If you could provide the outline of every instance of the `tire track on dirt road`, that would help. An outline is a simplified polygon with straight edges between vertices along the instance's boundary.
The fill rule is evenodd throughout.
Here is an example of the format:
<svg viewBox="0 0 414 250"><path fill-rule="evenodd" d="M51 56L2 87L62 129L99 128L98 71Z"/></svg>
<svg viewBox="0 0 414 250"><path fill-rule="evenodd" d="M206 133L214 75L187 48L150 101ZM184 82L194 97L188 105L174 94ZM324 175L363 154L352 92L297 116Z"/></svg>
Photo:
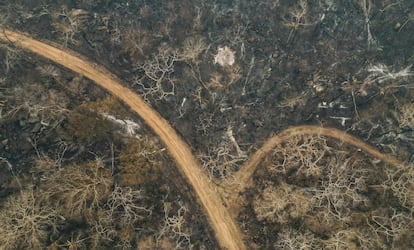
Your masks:
<svg viewBox="0 0 414 250"><path fill-rule="evenodd" d="M27 50L44 57L90 79L103 88L121 100L140 116L153 130L160 138L170 154L176 162L179 169L193 188L216 234L216 238L223 249L236 250L246 249L241 232L235 221L223 204L220 196L216 189L205 174L201 170L199 163L193 155L189 147L178 135L168 122L146 103L135 93L122 85L120 80L103 67L94 63L72 51L66 51L34 39L27 35L5 29L0 34L0 40L8 41Z"/></svg>

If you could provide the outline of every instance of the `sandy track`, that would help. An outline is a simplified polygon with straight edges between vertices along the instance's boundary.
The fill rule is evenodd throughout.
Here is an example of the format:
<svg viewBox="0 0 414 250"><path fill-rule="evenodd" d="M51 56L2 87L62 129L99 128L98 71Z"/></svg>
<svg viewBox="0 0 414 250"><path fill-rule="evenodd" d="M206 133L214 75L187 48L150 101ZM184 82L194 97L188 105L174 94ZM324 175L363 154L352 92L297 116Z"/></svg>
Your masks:
<svg viewBox="0 0 414 250"><path fill-rule="evenodd" d="M255 154L251 155L249 159L235 175L235 179L238 186L232 188L235 195L251 185L252 177L256 168L265 155L269 153L276 145L288 140L293 136L314 135L319 135L333 138L345 142L358 148L374 157L394 166L399 167L404 165L404 163L389 155L381 153L376 149L363 141L340 130L333 128L326 128L318 126L306 125L301 126L297 126L286 129L279 133L269 138L266 142Z"/></svg>
<svg viewBox="0 0 414 250"><path fill-rule="evenodd" d="M123 86L115 76L102 67L73 52L68 51L64 51L55 47L31 38L27 35L9 30L4 30L0 35L0 39L10 41L16 45L49 59L70 69L90 79L120 99L141 117L153 130L160 138L177 164L181 172L192 186L199 200L202 205L215 232L219 244L225 249L233 250L240 249L245 249L241 233L234 220L222 203L221 198L215 187L209 180L201 170L198 162L191 152L190 148L177 134L167 121L163 118L147 104L136 94L129 89Z"/></svg>

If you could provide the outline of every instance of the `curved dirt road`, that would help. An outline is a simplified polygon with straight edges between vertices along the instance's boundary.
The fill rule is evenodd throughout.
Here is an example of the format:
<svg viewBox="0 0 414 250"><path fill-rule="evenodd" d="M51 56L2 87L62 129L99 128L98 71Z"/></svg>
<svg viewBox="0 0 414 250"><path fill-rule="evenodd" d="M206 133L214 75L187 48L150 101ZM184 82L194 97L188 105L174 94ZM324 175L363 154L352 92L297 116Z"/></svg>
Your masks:
<svg viewBox="0 0 414 250"><path fill-rule="evenodd" d="M129 89L121 85L119 80L104 68L92 62L73 52L66 52L52 46L33 39L26 35L8 30L0 34L0 40L7 40L30 51L45 57L70 69L90 79L123 101L143 119L161 139L176 162L180 170L192 186L207 215L216 235L217 240L222 247L229 250L238 249L246 249L242 239L243 237L228 209L223 205L220 195L221 190L208 179L201 170L197 161L191 152L190 148L176 133L169 123L164 119L137 95ZM374 157L397 167L404 166L402 162L391 156L384 154L361 140L335 128L324 128L319 126L304 125L289 128L269 138L263 146L252 155L236 174L234 179L237 186L231 185L225 186L226 192L230 196L227 201L228 205L234 209L238 194L251 184L253 173L263 157L270 152L278 144L296 135L322 135L343 141L358 148Z"/></svg>
<svg viewBox="0 0 414 250"><path fill-rule="evenodd" d="M232 188L233 194L235 195L243 190L251 184L252 177L255 170L262 158L267 154L278 144L289 139L293 136L300 135L300 136L307 135L319 135L333 138L347 143L361 149L361 150L370 155L387 163L397 167L403 166L404 163L389 155L380 152L370 145L359 139L340 130L333 128L326 128L318 126L308 125L301 126L297 126L286 129L279 133L269 138L263 146L252 155L251 155L249 159L240 169L235 176L236 183L240 186Z"/></svg>
<svg viewBox="0 0 414 250"><path fill-rule="evenodd" d="M34 39L26 35L8 30L4 30L0 35L0 39L12 42L16 45L49 59L82 75L90 79L120 99L139 115L153 130L160 138L177 164L180 170L187 180L192 186L199 200L202 205L215 232L217 240L223 249L236 250L246 249L242 239L242 235L238 227L232 217L222 203L220 196L216 189L202 171L197 161L191 152L190 148L177 134L167 121L163 118L147 104L136 94L129 89L123 86L118 79L104 68L92 62L73 52L67 52Z"/></svg>

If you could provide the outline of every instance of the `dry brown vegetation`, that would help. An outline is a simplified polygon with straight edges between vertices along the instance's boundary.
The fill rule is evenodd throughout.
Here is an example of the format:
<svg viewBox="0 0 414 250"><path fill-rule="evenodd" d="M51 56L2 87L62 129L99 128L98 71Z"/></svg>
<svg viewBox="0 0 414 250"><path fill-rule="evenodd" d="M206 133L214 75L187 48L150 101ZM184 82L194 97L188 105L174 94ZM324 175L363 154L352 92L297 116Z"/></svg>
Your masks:
<svg viewBox="0 0 414 250"><path fill-rule="evenodd" d="M50 176L44 178L48 180L40 185L42 197L47 204L54 203L53 207L61 209L60 213L65 219L74 220L84 219L89 220L100 206L104 200L108 199L111 193L113 182L110 169L106 168L100 160L78 165L68 166L58 170ZM37 169L46 168L53 168L53 166L38 166Z"/></svg>
<svg viewBox="0 0 414 250"><path fill-rule="evenodd" d="M7 27L0 35L0 56L4 62L0 68L0 132L0 234L8 236L0 240L0 248L100 249L245 249L413 249L414 168L412 163L413 142L413 58L408 56L413 44L412 27L412 1L320 1L306 0L284 1L187 1L57 1L42 6L28 0L0 3L0 25ZM223 66L214 63L219 48L230 48L235 56L234 64ZM58 64L28 55L20 47L42 55ZM141 123L131 111L135 111L146 124ZM152 138L147 126L160 137ZM26 36L11 30L21 30L31 34ZM271 131L281 131L266 140ZM105 89L93 87L89 79ZM66 48L71 48L91 59L86 58ZM157 144L159 138L166 148ZM179 171L173 167L174 159Z"/></svg>
<svg viewBox="0 0 414 250"><path fill-rule="evenodd" d="M122 100L141 116L161 139L167 147L171 155L176 161L184 175L193 187L204 208L207 213L221 245L233 249L238 249L243 248L242 236L235 222L222 204L220 198L211 186L208 178L203 175L198 165L197 161L191 153L189 146L177 135L168 122L152 109L138 96L129 89L121 85L111 73L107 72L105 68L100 68L77 55L75 56L70 53L66 53L52 46L42 43L27 36L10 31L7 31L7 35L1 38L12 39L20 45L35 52L39 52L48 58L69 67L73 70L93 80Z"/></svg>
<svg viewBox="0 0 414 250"><path fill-rule="evenodd" d="M0 243L3 249L11 249L22 248L39 249L44 247L47 243L50 235L57 234L59 229L59 225L64 221L64 217L60 216L58 212L52 207L45 206L39 202L38 193L29 187L28 189L23 190L11 196L5 201L3 201L2 208L0 214L0 232L1 236Z"/></svg>
<svg viewBox="0 0 414 250"><path fill-rule="evenodd" d="M245 209L251 206L258 220L266 227L277 228L278 238L273 238L272 232L263 232L262 237L270 240L269 246L285 249L298 248L353 249L386 249L409 245L406 239L413 236L410 228L414 227L412 186L414 181L411 173L413 168L411 164L397 165L391 165L378 162L350 147L334 145L336 142L321 136L304 135L291 137L284 143L278 144L259 166L253 187L256 192L255 198L251 201L245 200ZM293 147L286 147L287 143Z"/></svg>
<svg viewBox="0 0 414 250"><path fill-rule="evenodd" d="M158 150L150 147L148 143L146 143L139 139L131 139L125 147L125 148L121 153L119 157L120 164L119 162L118 170L120 174L119 181L120 185L127 186L138 186L143 183L146 182L156 181L159 177L161 173L159 162L156 159L158 154Z"/></svg>

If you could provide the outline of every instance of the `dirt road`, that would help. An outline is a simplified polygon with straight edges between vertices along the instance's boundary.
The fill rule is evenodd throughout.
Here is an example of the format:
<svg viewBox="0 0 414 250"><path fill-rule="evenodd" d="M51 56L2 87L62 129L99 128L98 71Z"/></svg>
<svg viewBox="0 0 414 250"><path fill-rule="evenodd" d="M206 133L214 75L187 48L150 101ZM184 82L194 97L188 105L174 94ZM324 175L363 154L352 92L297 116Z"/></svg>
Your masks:
<svg viewBox="0 0 414 250"><path fill-rule="evenodd" d="M160 138L177 164L179 169L193 188L199 200L202 205L215 232L217 240L223 249L236 250L246 249L242 239L242 235L234 220L222 203L221 198L215 187L201 170L198 162L193 155L189 147L177 134L167 121L163 118L137 95L129 89L123 86L117 78L104 68L73 52L62 50L34 39L26 35L8 30L4 30L0 35L0 39L9 41L20 47L49 59L82 75L90 79L124 102L144 120Z"/></svg>
<svg viewBox="0 0 414 250"><path fill-rule="evenodd" d="M264 156L269 153L276 145L285 141L294 136L313 135L317 135L329 137L342 141L362 150L364 152L376 158L396 167L400 167L404 165L404 163L389 155L380 152L370 145L359 139L340 130L333 128L326 128L318 126L306 125L297 126L286 129L279 133L269 138L266 142L255 154L251 155L249 159L240 169L235 176L236 183L238 183L238 187L233 187L229 190L232 190L234 196L252 184L251 182L253 174L259 163ZM236 203L231 205L236 206Z"/></svg>

